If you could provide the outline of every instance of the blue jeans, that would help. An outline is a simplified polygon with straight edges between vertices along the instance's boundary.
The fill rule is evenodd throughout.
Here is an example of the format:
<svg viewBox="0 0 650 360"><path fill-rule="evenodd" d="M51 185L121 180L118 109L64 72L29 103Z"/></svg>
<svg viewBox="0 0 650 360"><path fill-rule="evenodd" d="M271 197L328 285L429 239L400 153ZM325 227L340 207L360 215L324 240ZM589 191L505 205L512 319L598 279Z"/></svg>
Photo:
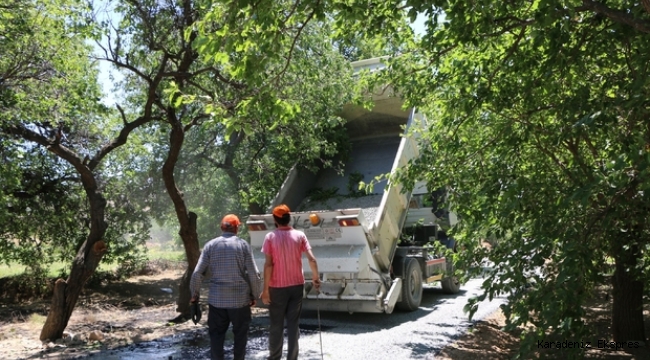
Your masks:
<svg viewBox="0 0 650 360"><path fill-rule="evenodd" d="M211 360L224 360L224 346L225 336L231 322L233 324L234 342L234 360L245 360L246 348L249 326L251 322L251 310L250 306L238 308L217 308L210 305L209 308L208 322L211 348Z"/></svg>
<svg viewBox="0 0 650 360"><path fill-rule="evenodd" d="M270 327L269 332L269 355L268 360L280 360L282 356L283 340L283 328L286 319L288 345L288 351L287 360L294 360L298 359L299 349L299 319L301 314L303 293L304 285L299 285L283 288L269 288L271 302L269 306Z"/></svg>

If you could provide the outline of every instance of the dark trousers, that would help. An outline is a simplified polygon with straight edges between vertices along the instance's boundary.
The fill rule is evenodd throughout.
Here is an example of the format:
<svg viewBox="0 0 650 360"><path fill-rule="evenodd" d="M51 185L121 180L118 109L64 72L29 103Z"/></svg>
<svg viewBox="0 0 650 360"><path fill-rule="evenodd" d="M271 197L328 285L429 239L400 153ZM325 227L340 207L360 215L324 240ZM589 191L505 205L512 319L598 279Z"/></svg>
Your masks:
<svg viewBox="0 0 650 360"><path fill-rule="evenodd" d="M225 336L229 326L232 322L234 337L234 360L245 360L246 348L249 326L251 322L251 310L250 306L238 308L231 308L227 309L214 307L210 304L209 309L208 321L212 360L224 360L224 346Z"/></svg>
<svg viewBox="0 0 650 360"><path fill-rule="evenodd" d="M304 285L299 285L283 288L269 288L271 302L269 306L270 325L269 344L269 355L268 360L280 360L282 356L283 340L283 326L286 319L288 346L288 353L287 360L294 360L298 359L299 349L299 320L301 312Z"/></svg>

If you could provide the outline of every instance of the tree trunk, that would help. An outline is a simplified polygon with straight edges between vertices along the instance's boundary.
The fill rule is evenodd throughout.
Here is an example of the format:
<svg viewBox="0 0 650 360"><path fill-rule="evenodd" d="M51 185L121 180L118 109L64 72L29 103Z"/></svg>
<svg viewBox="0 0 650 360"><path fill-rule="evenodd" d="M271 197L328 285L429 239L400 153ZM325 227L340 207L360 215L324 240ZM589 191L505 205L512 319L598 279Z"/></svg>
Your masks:
<svg viewBox="0 0 650 360"><path fill-rule="evenodd" d="M74 259L68 280L58 279L55 283L51 305L47 318L40 335L40 341L53 340L61 338L71 316L76 303L85 283L95 271L107 249L106 245L102 239L105 233L107 226L104 220L104 214L106 203L105 199L99 194L94 194L89 197L91 206L91 227L89 235Z"/></svg>
<svg viewBox="0 0 650 360"><path fill-rule="evenodd" d="M168 194L173 203L179 224L180 229L179 234L183 243L186 254L188 265L179 285L179 294L177 300L177 307L176 311L180 313L178 317L171 321L178 322L190 319L190 300L191 296L189 286L191 275L195 268L200 254L199 248L198 237L196 226L197 218L196 214L188 211L183 194L178 188L175 180L174 173L175 166L177 162L184 142L184 129L181 122L173 116L173 112L170 111L170 124L172 125L170 133L170 147L167 158L162 169L162 177Z"/></svg>
<svg viewBox="0 0 650 360"><path fill-rule="evenodd" d="M615 272L612 280L613 286L612 329L614 341L645 341L645 334L643 312L643 299L644 283L635 276L634 270L636 266L639 255L638 249L634 246L632 249L627 250L620 248L615 259Z"/></svg>
<svg viewBox="0 0 650 360"><path fill-rule="evenodd" d="M197 215L191 211L189 214L188 228L180 232L180 235L183 242L186 253L186 257L188 262L188 266L182 277L179 287L179 295L177 301L177 307L176 311L180 313L180 316L190 319L190 303L191 295L189 286L192 274L197 265L200 253L198 238L196 227Z"/></svg>

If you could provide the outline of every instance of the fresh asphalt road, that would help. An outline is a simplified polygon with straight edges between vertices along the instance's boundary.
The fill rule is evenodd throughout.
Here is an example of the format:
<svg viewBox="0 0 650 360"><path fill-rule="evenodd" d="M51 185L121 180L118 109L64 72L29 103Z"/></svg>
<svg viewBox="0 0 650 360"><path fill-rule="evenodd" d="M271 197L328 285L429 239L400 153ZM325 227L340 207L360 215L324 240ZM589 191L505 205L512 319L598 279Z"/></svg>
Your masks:
<svg viewBox="0 0 650 360"><path fill-rule="evenodd" d="M301 320L301 329L300 348L300 359L321 359L320 337L322 340L323 359L388 360L411 359L433 359L435 354L469 329L472 325L463 309L470 297L480 294L480 286L484 279L473 279L462 286L461 291L454 295L445 294L440 287L425 287L421 307L413 312L395 312L389 315L385 314L346 313L320 312L321 333L319 337L318 330L318 315L316 311L304 311ZM480 320L495 311L506 299L497 298L490 301L483 301L472 321ZM249 351L247 358L254 359L264 359L269 353L264 349ZM255 322L268 327L268 317L258 317Z"/></svg>
<svg viewBox="0 0 650 360"><path fill-rule="evenodd" d="M322 359L337 360L371 360L434 359L435 354L469 329L472 325L463 309L469 298L481 294L480 287L484 279L473 279L462 286L458 294L450 295L443 293L439 286L425 287L421 306L415 312L402 312L396 311L391 315L383 314L320 312L320 335L318 329L318 313L312 310L303 312L300 323L301 334L299 360L321 360L321 338L322 340ZM97 354L99 358L106 360L137 360L152 359L175 360L194 360L209 358L209 344L207 328L203 327L184 334L151 342L136 344L123 348ZM268 354L268 315L253 317L247 349L247 359L256 360L265 359ZM481 303L472 321L480 320L495 311L506 299L502 297ZM232 334L229 330L225 347L226 359L232 358Z"/></svg>

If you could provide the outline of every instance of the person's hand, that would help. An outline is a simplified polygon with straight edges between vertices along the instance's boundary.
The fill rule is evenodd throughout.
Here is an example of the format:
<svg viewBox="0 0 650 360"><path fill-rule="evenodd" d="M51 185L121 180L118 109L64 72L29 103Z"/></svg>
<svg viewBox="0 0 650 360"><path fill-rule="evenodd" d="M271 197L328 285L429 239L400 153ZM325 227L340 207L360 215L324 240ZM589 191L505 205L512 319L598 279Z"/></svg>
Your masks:
<svg viewBox="0 0 650 360"><path fill-rule="evenodd" d="M320 278L316 277L317 278L313 278L312 281L313 286L315 287L317 291L321 291L320 290L321 283Z"/></svg>
<svg viewBox="0 0 650 360"><path fill-rule="evenodd" d="M271 302L270 293L268 290L264 290L261 295L260 297L261 297L263 304L269 305Z"/></svg>
<svg viewBox="0 0 650 360"><path fill-rule="evenodd" d="M198 297L197 296L193 296L190 301L190 303L194 303L198 301Z"/></svg>
<svg viewBox="0 0 650 360"><path fill-rule="evenodd" d="M257 302L256 304L256 300L252 299L249 303L249 306L252 307L256 306Z"/></svg>

